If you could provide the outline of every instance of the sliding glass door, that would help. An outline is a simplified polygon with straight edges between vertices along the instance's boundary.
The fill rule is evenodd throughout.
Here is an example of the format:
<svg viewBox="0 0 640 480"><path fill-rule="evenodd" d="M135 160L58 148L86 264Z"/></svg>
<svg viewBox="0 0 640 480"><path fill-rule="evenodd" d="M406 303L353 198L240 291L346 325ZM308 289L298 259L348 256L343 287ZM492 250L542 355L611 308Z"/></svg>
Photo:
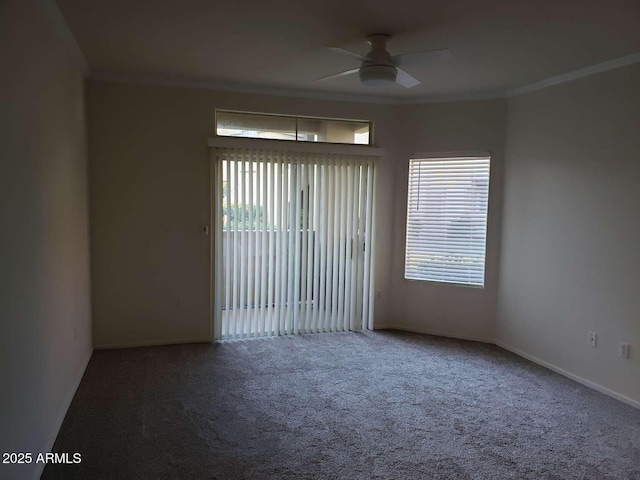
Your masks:
<svg viewBox="0 0 640 480"><path fill-rule="evenodd" d="M291 334L357 330L369 327L372 321L372 251L374 163L371 157L229 149L214 149L216 210L214 335L216 339L231 339Z"/></svg>

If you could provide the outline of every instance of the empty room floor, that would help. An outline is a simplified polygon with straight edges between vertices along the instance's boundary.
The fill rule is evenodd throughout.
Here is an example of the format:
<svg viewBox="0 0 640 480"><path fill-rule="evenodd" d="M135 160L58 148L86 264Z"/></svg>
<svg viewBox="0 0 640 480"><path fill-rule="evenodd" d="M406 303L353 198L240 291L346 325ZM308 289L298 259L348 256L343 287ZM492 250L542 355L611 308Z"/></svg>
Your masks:
<svg viewBox="0 0 640 480"><path fill-rule="evenodd" d="M377 332L317 334L233 342L95 351L56 441L55 452L81 452L81 465L48 465L42 478L131 479L375 478L486 479L506 478L523 479L640 479L640 411L574 382L493 345L401 332Z"/></svg>

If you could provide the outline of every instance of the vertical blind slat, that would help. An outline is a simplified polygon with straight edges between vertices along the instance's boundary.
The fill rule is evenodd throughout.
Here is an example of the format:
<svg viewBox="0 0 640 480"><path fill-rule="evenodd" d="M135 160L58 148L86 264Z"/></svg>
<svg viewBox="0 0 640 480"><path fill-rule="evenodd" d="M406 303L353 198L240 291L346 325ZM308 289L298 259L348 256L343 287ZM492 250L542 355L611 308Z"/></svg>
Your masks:
<svg viewBox="0 0 640 480"><path fill-rule="evenodd" d="M275 295L274 318L274 335L281 335L281 327L280 323L281 313L281 296L282 274L283 257L282 256L282 235L280 229L275 230L276 236L275 277ZM282 206L284 174L283 173L283 163L281 159L278 159L277 166L276 178L279 179L278 184L278 188L275 196L281 200L277 204L281 207L276 206L275 210L277 223L281 226L283 219L283 211Z"/></svg>
<svg viewBox="0 0 640 480"><path fill-rule="evenodd" d="M333 179L335 191L336 206L334 218L334 234L332 239L333 245L333 258L332 294L331 317L331 331L336 331L339 325L337 320L338 312L338 288L340 268L340 215L342 203L342 192L339 171L339 164L333 165Z"/></svg>
<svg viewBox="0 0 640 480"><path fill-rule="evenodd" d="M295 216L295 207L292 208L292 202L295 200L291 193L296 191L297 186L296 182L297 164L290 164L289 176L289 180L291 187L288 198L289 205L288 212L288 252L286 257L288 266L287 273L286 320L285 333L290 334L293 330L293 303L294 287L296 279L294 278L295 258L296 229L294 227L296 221Z"/></svg>
<svg viewBox="0 0 640 480"><path fill-rule="evenodd" d="M347 317L349 320L349 330L359 330L356 320L356 299L357 287L356 280L358 276L360 263L359 252L358 224L359 184L358 179L359 175L359 166L355 162L352 167L351 184L352 198L351 207L351 220L348 224L350 231L349 238L350 255L352 271L350 277L349 299Z"/></svg>
<svg viewBox="0 0 640 480"><path fill-rule="evenodd" d="M359 178L360 188L359 215L359 224L358 228L359 242L359 258L360 256L359 270L357 282L357 292L358 298L363 298L363 302L358 302L356 308L357 308L356 313L357 318L365 318L363 308L364 298L364 288L363 290L364 280L365 252L365 247L366 206L366 168L363 164L360 168L360 174Z"/></svg>
<svg viewBox="0 0 640 480"><path fill-rule="evenodd" d="M326 199L327 205L327 235L324 240L327 246L326 261L325 296L323 332L332 331L332 303L333 281L333 274L334 256L333 252L334 246L334 233L335 219L336 215L329 215L329 212L335 212L336 196L334 181L334 169L330 159L327 165L327 175L328 195Z"/></svg>
<svg viewBox="0 0 640 480"><path fill-rule="evenodd" d="M224 259L223 261L226 267L225 272L225 284L224 314L222 328L222 336L229 336L229 329L231 313L231 270L232 248L233 242L226 241L223 246L224 248ZM226 217L223 221L226 223L227 231L229 230L231 211L231 206L229 194L231 183L231 163L228 159L223 162L225 164L227 196L226 209ZM219 225L218 228L224 228L224 225ZM222 161L223 156L221 156L218 161Z"/></svg>
<svg viewBox="0 0 640 480"><path fill-rule="evenodd" d="M322 200L322 206L320 216L320 223L318 245L320 252L319 264L318 289L318 304L315 321L316 331L321 332L325 331L326 294L327 264L326 260L327 256L327 244L326 239L328 235L328 226L327 211L330 198L327 181L327 173L328 169L326 163L320 165L321 175L321 182L320 197Z"/></svg>
<svg viewBox="0 0 640 480"><path fill-rule="evenodd" d="M373 329L374 288L375 268L375 263L373 257L373 253L375 250L375 236L372 231L374 223L375 189L374 191L375 179L375 174L372 163L367 164L367 184L368 196L366 220L366 239L365 250L367 259L365 266L368 271L365 275L365 297L363 304L367 309L364 318L368 325L368 329Z"/></svg>
<svg viewBox="0 0 640 480"><path fill-rule="evenodd" d="M267 285L266 276L266 250L267 244L266 223L264 208L261 208L259 217L260 241L260 290L258 308L258 312L259 316L258 335L261 336L265 334L266 301L266 289ZM266 193L268 188L268 184L265 172L266 168L266 163L262 160L258 165L258 183L260 190L260 206L266 205ZM255 297L258 298L257 292Z"/></svg>
<svg viewBox="0 0 640 480"><path fill-rule="evenodd" d="M320 278L322 274L320 270L320 239L322 235L321 227L320 207L322 196L316 202L314 199L313 211L313 246L312 255L313 261L312 290L311 297L313 304L313 308L310 321L310 330L313 334L317 332L317 322L319 306L319 292ZM317 192L321 191L321 172L322 166L314 164L313 175L313 184L314 198Z"/></svg>
<svg viewBox="0 0 640 480"><path fill-rule="evenodd" d="M214 312L222 311L222 304L223 300L222 295L222 268L221 257L219 254L214 254L214 261L221 266L213 271L213 280L215 287L214 304L213 306ZM223 210L223 199L217 196L211 198L215 207L215 214L214 216L216 224L214 231L210 233L213 235L215 234L215 244L219 244L222 240ZM212 170L213 177L211 182L215 185L223 182L223 166L222 162L217 162ZM220 338L222 333L222 327L221 322L214 322L213 329L213 339Z"/></svg>
<svg viewBox="0 0 640 480"><path fill-rule="evenodd" d="M247 238L247 297L245 310L247 313L247 325L245 333L247 337L252 337L255 308L252 308L255 275L256 271L255 267L254 246L254 234L255 228L253 223L254 203L253 158L254 152L250 151L247 170L245 172L245 180L247 187L247 202L245 206L245 213L248 209L248 218L246 218L246 226L245 230Z"/></svg>
<svg viewBox="0 0 640 480"><path fill-rule="evenodd" d="M288 160L285 156L282 167L281 205L281 225L282 231L278 233L281 238L280 267L280 281L279 285L280 289L279 310L277 318L278 324L278 335L285 334L287 284L287 268L288 268L286 247L288 238L284 237L287 233L284 226L287 222L288 215L287 208L287 203L288 199L286 193L288 186L288 172L289 168L288 164Z"/></svg>
<svg viewBox="0 0 640 480"><path fill-rule="evenodd" d="M267 163L269 183L269 190L270 194L266 216L269 230L268 281L267 291L268 293L267 307L268 311L268 328L266 333L269 335L274 335L274 288L275 278L274 280L275 269L273 264L275 255L275 220L274 216L275 210L275 173L276 163L272 161Z"/></svg>
<svg viewBox="0 0 640 480"><path fill-rule="evenodd" d="M294 240L293 271L292 294L291 298L292 302L292 333L300 333L300 327L299 323L301 276L302 265L300 260L301 256L301 220L302 208L301 201L302 197L301 188L301 178L304 167L304 163L301 162L296 165L295 172L295 185L292 192L295 196L290 197L295 206L292 210L293 214L292 222L289 228L293 232Z"/></svg>
<svg viewBox="0 0 640 480"><path fill-rule="evenodd" d="M304 321L304 333L311 333L311 316L313 308L312 300L313 282L313 238L312 234L315 220L314 215L315 211L314 206L315 191L314 186L314 165L310 161L307 165L306 187L307 199L306 207L303 211L308 212L304 232L305 237L304 241L306 257L304 261L306 266L306 287L303 294L305 310Z"/></svg>
<svg viewBox="0 0 640 480"><path fill-rule="evenodd" d="M338 280L338 319L339 323L338 330L344 331L346 326L345 317L345 304L347 265L347 229L348 191L347 187L348 183L348 168L344 165L340 165L339 170L339 174L341 186L341 203L340 226L340 235L338 239L340 247L340 266Z"/></svg>

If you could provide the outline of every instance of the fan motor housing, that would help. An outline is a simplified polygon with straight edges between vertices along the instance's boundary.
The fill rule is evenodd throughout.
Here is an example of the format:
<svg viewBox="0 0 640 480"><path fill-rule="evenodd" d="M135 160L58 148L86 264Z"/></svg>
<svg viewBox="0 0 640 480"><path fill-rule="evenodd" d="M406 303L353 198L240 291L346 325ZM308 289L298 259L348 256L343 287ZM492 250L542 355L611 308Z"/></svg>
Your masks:
<svg viewBox="0 0 640 480"><path fill-rule="evenodd" d="M397 73L397 68L392 65L377 65L363 65L359 71L359 78L362 83L369 86L386 86L396 81Z"/></svg>

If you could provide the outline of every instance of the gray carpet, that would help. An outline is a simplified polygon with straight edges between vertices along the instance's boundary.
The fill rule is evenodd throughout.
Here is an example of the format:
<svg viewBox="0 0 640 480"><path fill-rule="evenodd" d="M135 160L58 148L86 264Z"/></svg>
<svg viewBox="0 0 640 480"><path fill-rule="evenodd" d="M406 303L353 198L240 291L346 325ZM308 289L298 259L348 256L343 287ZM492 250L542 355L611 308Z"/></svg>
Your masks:
<svg viewBox="0 0 640 480"><path fill-rule="evenodd" d="M640 411L596 392L491 345L399 332L321 334L210 345L190 345L95 351L57 439L55 452L81 452L81 465L48 465L43 479L316 479L611 479L640 479Z"/></svg>

